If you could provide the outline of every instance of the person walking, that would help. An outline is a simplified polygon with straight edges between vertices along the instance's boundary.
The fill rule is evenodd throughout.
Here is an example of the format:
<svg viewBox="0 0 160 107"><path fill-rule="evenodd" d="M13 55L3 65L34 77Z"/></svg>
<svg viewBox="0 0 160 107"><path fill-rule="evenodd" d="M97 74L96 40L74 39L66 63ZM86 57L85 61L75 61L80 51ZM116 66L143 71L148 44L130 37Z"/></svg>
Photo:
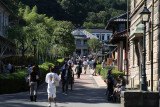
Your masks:
<svg viewBox="0 0 160 107"><path fill-rule="evenodd" d="M108 75L107 73L106 81L108 88L108 93L109 91L108 96L108 101L111 101L111 96L113 93L113 82L112 69L111 69L109 70L108 71Z"/></svg>
<svg viewBox="0 0 160 107"><path fill-rule="evenodd" d="M69 70L70 74L69 79L69 83L71 86L71 92L73 88L74 78L74 73L72 69L72 66L69 66Z"/></svg>
<svg viewBox="0 0 160 107"><path fill-rule="evenodd" d="M60 79L59 77L56 73L52 73L54 72L54 68L53 65L50 69L50 72L46 75L45 82L48 83L47 91L48 95L48 99L49 105L47 106L51 107L51 98L53 97L54 102L54 106L57 106L56 101L56 87L54 83L55 83L55 81L56 79L59 83Z"/></svg>
<svg viewBox="0 0 160 107"><path fill-rule="evenodd" d="M78 64L75 69L76 75L77 73L77 78L80 78L80 74L82 73L82 67L80 63L78 61Z"/></svg>
<svg viewBox="0 0 160 107"><path fill-rule="evenodd" d="M104 69L105 65L105 61L104 59L101 65L101 68Z"/></svg>
<svg viewBox="0 0 160 107"><path fill-rule="evenodd" d="M94 71L92 75L95 76L96 76L96 67L97 63L95 59L94 61L93 65L93 69Z"/></svg>
<svg viewBox="0 0 160 107"><path fill-rule="evenodd" d="M55 72L55 74L56 72L59 77L60 72L60 64L61 63L57 62L55 68L54 66Z"/></svg>
<svg viewBox="0 0 160 107"><path fill-rule="evenodd" d="M30 99L31 101L35 101L36 103L37 95L37 80L39 79L38 74L37 70L36 72L36 68L37 67L33 66L29 76L29 80L30 92Z"/></svg>
<svg viewBox="0 0 160 107"><path fill-rule="evenodd" d="M84 73L85 75L87 70L88 64L88 62L86 60L83 62L84 69Z"/></svg>
<svg viewBox="0 0 160 107"><path fill-rule="evenodd" d="M66 63L65 68L62 72L61 76L62 84L62 92L66 95L67 95L68 89L69 80L70 74L71 76L69 69L69 67Z"/></svg>

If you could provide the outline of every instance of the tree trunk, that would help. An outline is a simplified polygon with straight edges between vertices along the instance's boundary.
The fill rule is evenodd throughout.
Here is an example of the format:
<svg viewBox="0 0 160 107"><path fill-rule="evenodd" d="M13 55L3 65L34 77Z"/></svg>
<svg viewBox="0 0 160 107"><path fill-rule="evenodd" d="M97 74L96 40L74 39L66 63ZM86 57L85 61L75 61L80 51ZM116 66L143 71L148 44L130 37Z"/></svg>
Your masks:
<svg viewBox="0 0 160 107"><path fill-rule="evenodd" d="M24 63L24 61L25 57L24 59L25 55L24 43L22 41L22 58L21 63L23 66Z"/></svg>

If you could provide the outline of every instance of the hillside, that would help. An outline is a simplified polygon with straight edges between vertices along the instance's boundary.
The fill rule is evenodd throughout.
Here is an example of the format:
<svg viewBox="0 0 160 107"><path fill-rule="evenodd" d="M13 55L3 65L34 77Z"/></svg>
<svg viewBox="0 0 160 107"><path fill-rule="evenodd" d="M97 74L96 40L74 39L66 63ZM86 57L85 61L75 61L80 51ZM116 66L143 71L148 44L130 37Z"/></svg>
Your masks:
<svg viewBox="0 0 160 107"><path fill-rule="evenodd" d="M31 7L35 6L35 4L38 8L38 12L41 14L45 14L50 17L52 17L52 15L55 20L65 20L70 21L74 24L79 24L84 26L82 27L93 28L97 28L95 27L103 28L104 26L110 18L116 16L125 12L126 10L126 0L6 0L8 1L4 0L3 1L8 4L12 4L15 2L21 2L26 5L28 5ZM12 6L11 8L13 8Z"/></svg>

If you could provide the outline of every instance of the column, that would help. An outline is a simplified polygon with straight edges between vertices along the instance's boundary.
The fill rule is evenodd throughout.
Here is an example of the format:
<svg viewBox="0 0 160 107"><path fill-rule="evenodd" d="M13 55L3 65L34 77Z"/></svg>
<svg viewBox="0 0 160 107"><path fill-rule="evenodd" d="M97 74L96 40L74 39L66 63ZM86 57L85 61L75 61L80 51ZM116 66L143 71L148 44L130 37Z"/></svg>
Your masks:
<svg viewBox="0 0 160 107"><path fill-rule="evenodd" d="M84 54L83 49L81 49L81 56L85 55Z"/></svg>
<svg viewBox="0 0 160 107"><path fill-rule="evenodd" d="M123 64L123 41L120 41L120 72L122 72Z"/></svg>

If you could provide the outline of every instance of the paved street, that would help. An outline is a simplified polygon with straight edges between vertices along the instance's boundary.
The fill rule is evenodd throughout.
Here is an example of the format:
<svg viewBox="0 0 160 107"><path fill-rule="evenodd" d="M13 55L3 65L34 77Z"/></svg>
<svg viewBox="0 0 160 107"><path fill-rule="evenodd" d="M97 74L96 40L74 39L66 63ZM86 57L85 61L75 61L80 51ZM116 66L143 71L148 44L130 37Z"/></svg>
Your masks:
<svg viewBox="0 0 160 107"><path fill-rule="evenodd" d="M107 102L106 97L104 94L104 88L97 88L97 86L95 83L95 82L89 72L88 71L86 75L82 74L81 79L76 79L76 74L75 77L75 82L73 91L70 91L70 87L69 86L69 91L67 96L61 93L61 89L59 86L57 89L57 103L58 107L107 107L105 106L112 107L120 107L120 104L111 103ZM44 107L48 106L47 98L47 94L46 90L47 88L47 84L44 83L41 87L39 87L38 93L38 97L37 102L30 102L29 99L29 92L24 92L16 94L0 95L0 106L5 107Z"/></svg>

